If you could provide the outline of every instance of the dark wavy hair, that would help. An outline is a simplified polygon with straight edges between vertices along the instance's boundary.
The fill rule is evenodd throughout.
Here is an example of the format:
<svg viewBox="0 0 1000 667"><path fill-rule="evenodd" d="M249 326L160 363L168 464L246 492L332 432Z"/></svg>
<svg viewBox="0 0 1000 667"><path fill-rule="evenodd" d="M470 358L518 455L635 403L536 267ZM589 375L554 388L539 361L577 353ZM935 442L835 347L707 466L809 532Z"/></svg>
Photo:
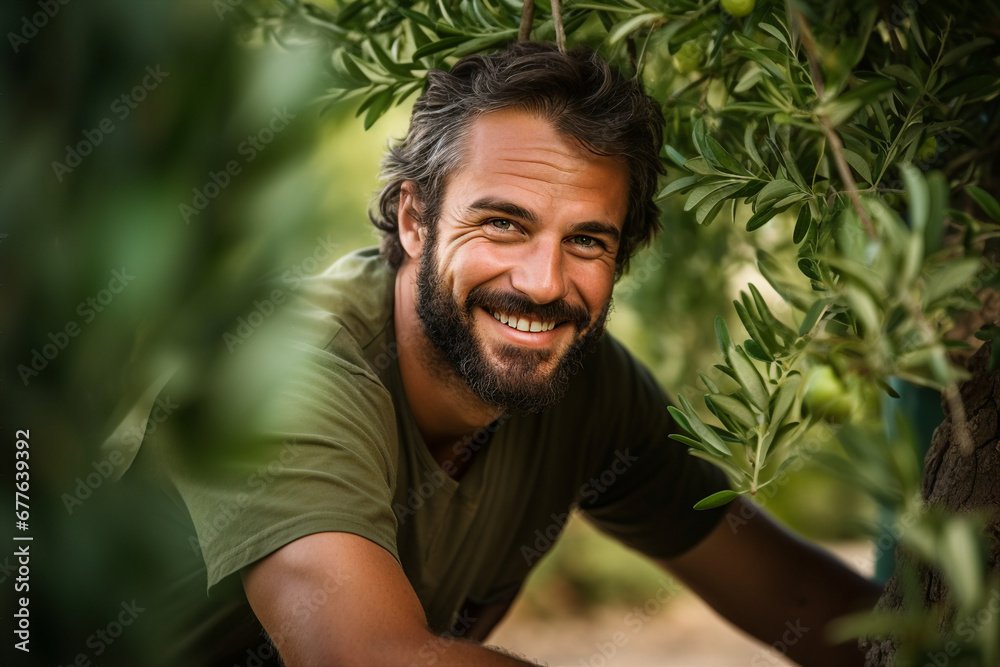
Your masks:
<svg viewBox="0 0 1000 667"><path fill-rule="evenodd" d="M390 148L382 163L382 178L386 182L378 199L378 207L369 214L374 226L383 232L380 250L391 266L398 268L405 256L399 237L397 217L402 183L409 181L415 183L421 224L434 223L439 215L447 176L462 166L464 141L474 120L484 114L505 109L522 109L550 120L555 128L597 155L624 157L629 165L628 207L616 262L616 276L622 276L633 254L652 239L659 228L658 210L653 200L659 175L664 172L659 156L663 138L664 119L656 101L646 94L638 82L623 77L590 48L580 46L563 55L553 45L539 42L518 42L497 53L463 57L449 72L431 70L424 93L414 104L409 131L402 141Z"/></svg>

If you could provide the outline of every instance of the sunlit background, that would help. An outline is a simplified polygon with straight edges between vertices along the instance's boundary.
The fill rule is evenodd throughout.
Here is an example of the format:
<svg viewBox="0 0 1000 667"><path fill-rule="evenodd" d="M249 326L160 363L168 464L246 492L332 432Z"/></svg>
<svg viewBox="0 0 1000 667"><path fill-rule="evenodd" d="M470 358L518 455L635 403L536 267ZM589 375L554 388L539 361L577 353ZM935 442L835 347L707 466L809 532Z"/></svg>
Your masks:
<svg viewBox="0 0 1000 667"><path fill-rule="evenodd" d="M167 369L181 367L189 374L189 396L232 388L237 374L225 344L269 275L315 273L317 250L335 257L377 241L365 213L378 184L378 164L385 146L407 130L408 108L395 108L366 133L350 104L324 108L323 54L268 44L242 23L238 0L209 2L6 2L0 10L8 43L0 83L3 111L0 115L0 263L3 412L2 514L13 515L14 431L30 431L30 519L24 531L3 519L4 545L14 544L9 533L30 537L31 655L12 652L13 547L0 550L4 665L71 664L82 655L95 664L170 665L176 628L191 601L174 593L195 574L177 566L176 554L188 548L186 528L165 529L152 480L113 481L119 469L100 446L144 389ZM542 561L495 641L557 664L665 664L685 640L684 664L719 664L720 658L745 663L761 649L722 637L722 622L692 606L661 572L579 520L572 520L555 549ZM734 314L729 302L749 280L762 286L742 224L699 227L677 202L666 202L659 240L636 258L617 292L610 330L650 367L668 390L700 400L696 377L717 359L712 322L717 313ZM874 514L864 497L807 465L761 503L802 535L827 542L855 540L847 559L864 571L874 567L855 523ZM666 585L670 591L635 632L625 617ZM96 638L124 609L136 617L112 642ZM264 374L281 360L272 359L249 367ZM612 641L619 630L629 641Z"/></svg>

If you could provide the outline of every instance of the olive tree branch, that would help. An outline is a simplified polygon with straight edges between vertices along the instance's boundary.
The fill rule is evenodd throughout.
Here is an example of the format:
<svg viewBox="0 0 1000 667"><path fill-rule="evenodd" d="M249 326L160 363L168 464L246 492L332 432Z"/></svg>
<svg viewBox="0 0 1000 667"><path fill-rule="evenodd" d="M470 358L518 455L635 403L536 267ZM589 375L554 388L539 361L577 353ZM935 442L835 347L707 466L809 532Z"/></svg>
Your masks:
<svg viewBox="0 0 1000 667"><path fill-rule="evenodd" d="M562 17L561 4L561 0L551 0L551 4L555 33L556 43L560 53L566 54L566 40L564 27Z"/></svg>
<svg viewBox="0 0 1000 667"><path fill-rule="evenodd" d="M821 127L829 145L847 194L853 206L864 226L868 235L872 239L878 238L875 228L860 200L856 183L843 153L843 145L828 116L822 114L819 118ZM816 45L807 22L801 13L796 11L795 16L802 43L807 53L814 87L818 98L822 99L824 90L822 75L818 62L818 57Z"/></svg>
<svg viewBox="0 0 1000 667"><path fill-rule="evenodd" d="M531 28L533 19L534 9L534 0L524 0L519 29L519 41L527 41L530 37Z"/></svg>

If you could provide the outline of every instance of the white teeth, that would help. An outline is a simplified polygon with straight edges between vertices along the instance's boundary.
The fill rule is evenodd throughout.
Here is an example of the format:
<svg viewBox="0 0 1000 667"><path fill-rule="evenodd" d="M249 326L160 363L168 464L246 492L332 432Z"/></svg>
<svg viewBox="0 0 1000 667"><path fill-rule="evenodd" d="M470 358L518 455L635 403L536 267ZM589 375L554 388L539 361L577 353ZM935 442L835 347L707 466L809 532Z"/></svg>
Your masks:
<svg viewBox="0 0 1000 667"><path fill-rule="evenodd" d="M557 323L553 322L548 322L532 321L525 318L521 318L496 311L492 313L493 317L502 323L520 331L533 333L544 332L554 329Z"/></svg>

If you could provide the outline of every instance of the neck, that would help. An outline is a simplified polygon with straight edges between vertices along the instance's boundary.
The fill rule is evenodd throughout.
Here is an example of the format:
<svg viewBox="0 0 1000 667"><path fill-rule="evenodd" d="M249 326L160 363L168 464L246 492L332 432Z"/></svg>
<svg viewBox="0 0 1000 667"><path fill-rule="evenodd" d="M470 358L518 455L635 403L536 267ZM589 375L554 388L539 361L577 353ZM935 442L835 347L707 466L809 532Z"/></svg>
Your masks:
<svg viewBox="0 0 1000 667"><path fill-rule="evenodd" d="M417 262L407 259L398 271L395 286L394 320L396 340L399 347L399 366L405 395L419 430L428 448L440 464L446 459L452 461L462 452L452 447L456 441L491 423L501 416L504 410L486 403L476 396L426 337L416 309L417 297Z"/></svg>

